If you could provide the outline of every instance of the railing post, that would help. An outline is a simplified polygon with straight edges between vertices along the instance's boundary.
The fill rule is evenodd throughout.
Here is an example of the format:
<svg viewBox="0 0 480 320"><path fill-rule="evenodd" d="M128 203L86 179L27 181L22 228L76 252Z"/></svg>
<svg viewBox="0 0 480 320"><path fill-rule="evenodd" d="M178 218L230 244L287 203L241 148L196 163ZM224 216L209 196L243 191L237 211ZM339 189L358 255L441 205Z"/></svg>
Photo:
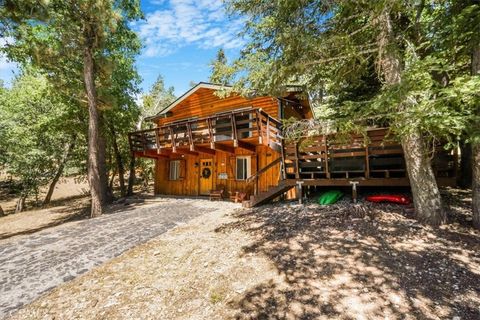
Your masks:
<svg viewBox="0 0 480 320"><path fill-rule="evenodd" d="M189 122L187 122L187 131L189 139L190 151L194 151L193 137L191 127L191 123Z"/></svg>
<svg viewBox="0 0 480 320"><path fill-rule="evenodd" d="M326 178L329 179L330 179L331 175L330 174L329 167L329 163L328 146L328 142L327 135L324 135L323 140L324 138L325 151L324 158L325 164L325 168Z"/></svg>
<svg viewBox="0 0 480 320"><path fill-rule="evenodd" d="M298 179L300 178L299 173L299 164L298 147L298 142L295 142L295 175L296 179Z"/></svg>
<svg viewBox="0 0 480 320"><path fill-rule="evenodd" d="M369 153L369 143L365 144L365 177L366 179L370 178L370 174Z"/></svg>
<svg viewBox="0 0 480 320"><path fill-rule="evenodd" d="M147 144L146 135L144 131L142 134L142 136L143 152L145 156L147 149Z"/></svg>
<svg viewBox="0 0 480 320"><path fill-rule="evenodd" d="M265 117L267 118L266 133L267 137L266 136L267 140L267 146L270 146L270 133L271 135L270 128L270 119L269 117Z"/></svg>
<svg viewBox="0 0 480 320"><path fill-rule="evenodd" d="M169 129L170 135L171 136L172 150L173 153L176 153L176 144L174 135L174 131L172 127L170 125Z"/></svg>
<svg viewBox="0 0 480 320"><path fill-rule="evenodd" d="M210 147L212 149L214 149L215 144L214 139L212 123L211 122L211 118L207 118L208 132L209 130Z"/></svg>
<svg viewBox="0 0 480 320"><path fill-rule="evenodd" d="M230 115L231 118L232 134L233 143L234 147L238 147L238 141L236 125L236 121L235 116L232 111L232 113Z"/></svg>
<svg viewBox="0 0 480 320"><path fill-rule="evenodd" d="M259 109L258 109L255 111L256 115L257 132L258 134L259 144L263 144L262 128L260 114Z"/></svg>
<svg viewBox="0 0 480 320"><path fill-rule="evenodd" d="M159 130L161 130L157 127L155 130L155 137L157 149L157 154L160 154L161 153L161 149L159 137Z"/></svg>
<svg viewBox="0 0 480 320"><path fill-rule="evenodd" d="M280 144L281 156L281 172L280 170L281 179L284 180L286 179L285 157L284 143L283 134L282 130L283 130L282 124L280 124L278 128L279 132L279 136L278 139Z"/></svg>

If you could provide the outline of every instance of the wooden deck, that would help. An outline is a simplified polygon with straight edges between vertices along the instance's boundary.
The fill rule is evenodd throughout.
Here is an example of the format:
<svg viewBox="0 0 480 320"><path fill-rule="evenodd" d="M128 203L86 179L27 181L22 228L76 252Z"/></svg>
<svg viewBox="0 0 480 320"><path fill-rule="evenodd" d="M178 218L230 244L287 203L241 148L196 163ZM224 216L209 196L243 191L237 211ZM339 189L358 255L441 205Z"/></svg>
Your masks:
<svg viewBox="0 0 480 320"><path fill-rule="evenodd" d="M254 152L257 145L265 145L276 151L280 151L282 147L281 123L260 109L249 108L207 117L174 122L157 128L129 133L129 140L132 152L137 156L154 158L169 157L171 153L188 154L197 155L201 153L214 154L216 150L234 154L234 147Z"/></svg>
<svg viewBox="0 0 480 320"><path fill-rule="evenodd" d="M300 180L304 181L304 185L331 186L349 186L351 181L358 181L361 186L409 186L409 181L407 175L402 146L390 136L387 128L379 128L366 131L366 135L352 135L343 140L333 134L328 136L322 135L305 138L297 142L284 142L284 177L291 182ZM435 150L433 161L434 171L440 185L451 185L455 183L457 159L457 155L452 152L447 152L440 147Z"/></svg>

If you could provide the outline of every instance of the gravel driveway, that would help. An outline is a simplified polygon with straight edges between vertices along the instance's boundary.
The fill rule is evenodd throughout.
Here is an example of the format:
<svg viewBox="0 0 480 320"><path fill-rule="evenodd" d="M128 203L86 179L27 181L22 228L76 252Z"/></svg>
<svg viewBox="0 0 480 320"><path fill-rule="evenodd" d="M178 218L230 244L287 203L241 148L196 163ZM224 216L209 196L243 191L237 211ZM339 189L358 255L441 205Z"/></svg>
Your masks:
<svg viewBox="0 0 480 320"><path fill-rule="evenodd" d="M127 206L113 213L93 219L70 223L41 231L31 235L19 236L0 241L0 318L7 316L22 306L32 301L48 290L79 275L137 245L155 237L178 225L200 215L208 213L226 206L230 207L236 205L229 203L211 202L203 200L161 198L150 204L144 204L139 207L131 207Z"/></svg>

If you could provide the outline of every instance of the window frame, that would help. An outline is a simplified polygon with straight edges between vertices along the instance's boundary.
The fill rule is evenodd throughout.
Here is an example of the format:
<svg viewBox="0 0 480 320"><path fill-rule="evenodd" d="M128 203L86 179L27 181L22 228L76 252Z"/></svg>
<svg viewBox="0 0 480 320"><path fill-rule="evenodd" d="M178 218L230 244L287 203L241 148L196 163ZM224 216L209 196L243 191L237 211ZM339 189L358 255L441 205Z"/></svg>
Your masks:
<svg viewBox="0 0 480 320"><path fill-rule="evenodd" d="M238 181L246 181L251 175L251 156L236 156L235 163L235 179ZM246 167L245 178L239 178L238 172L238 168L239 160L245 161L246 163Z"/></svg>
<svg viewBox="0 0 480 320"><path fill-rule="evenodd" d="M169 163L169 181L179 181L181 177L181 160L177 159L175 160L170 160ZM174 171L172 173L172 167Z"/></svg>

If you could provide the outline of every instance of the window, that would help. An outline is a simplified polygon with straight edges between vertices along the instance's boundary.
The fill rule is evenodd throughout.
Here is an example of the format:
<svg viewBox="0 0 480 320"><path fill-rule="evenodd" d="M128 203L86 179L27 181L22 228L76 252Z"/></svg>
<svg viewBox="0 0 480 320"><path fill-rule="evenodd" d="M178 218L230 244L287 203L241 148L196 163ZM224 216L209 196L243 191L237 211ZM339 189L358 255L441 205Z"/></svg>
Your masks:
<svg viewBox="0 0 480 320"><path fill-rule="evenodd" d="M236 179L239 180L246 180L251 174L251 157L249 156L241 156L236 158Z"/></svg>
<svg viewBox="0 0 480 320"><path fill-rule="evenodd" d="M172 160L174 161L170 161L169 174L169 180L179 180L180 178L180 160Z"/></svg>

